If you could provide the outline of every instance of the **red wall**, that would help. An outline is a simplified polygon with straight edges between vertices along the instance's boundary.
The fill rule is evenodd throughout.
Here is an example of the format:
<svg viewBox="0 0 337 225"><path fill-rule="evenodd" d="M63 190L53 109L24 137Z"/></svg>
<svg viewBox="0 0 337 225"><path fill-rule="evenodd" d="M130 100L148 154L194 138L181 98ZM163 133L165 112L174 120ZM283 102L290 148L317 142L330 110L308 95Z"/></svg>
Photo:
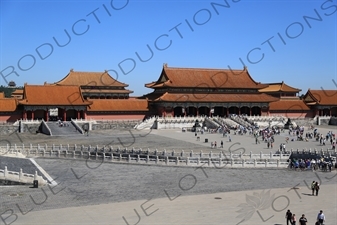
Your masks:
<svg viewBox="0 0 337 225"><path fill-rule="evenodd" d="M291 112L283 111L270 111L270 116L283 116L289 118L313 118L314 116L314 112L308 111Z"/></svg>
<svg viewBox="0 0 337 225"><path fill-rule="evenodd" d="M143 120L145 117L146 116L144 112L144 114L134 114L136 115L128 114L116 114L118 115L110 114L96 114L89 112L87 112L86 119L101 120Z"/></svg>
<svg viewBox="0 0 337 225"><path fill-rule="evenodd" d="M16 122L16 121L21 119L22 117L22 115L21 114L5 115L1 115L0 113L0 121L3 122Z"/></svg>

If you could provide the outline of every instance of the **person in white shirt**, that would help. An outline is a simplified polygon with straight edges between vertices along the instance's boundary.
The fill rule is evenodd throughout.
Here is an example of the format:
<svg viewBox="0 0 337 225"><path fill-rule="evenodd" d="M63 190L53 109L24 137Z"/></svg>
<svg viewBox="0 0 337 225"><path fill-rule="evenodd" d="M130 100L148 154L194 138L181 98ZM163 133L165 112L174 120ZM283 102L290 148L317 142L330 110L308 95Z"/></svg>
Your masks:
<svg viewBox="0 0 337 225"><path fill-rule="evenodd" d="M319 214L317 216L317 221L319 225L323 225L323 222L325 222L325 215L324 215L322 210L320 210Z"/></svg>

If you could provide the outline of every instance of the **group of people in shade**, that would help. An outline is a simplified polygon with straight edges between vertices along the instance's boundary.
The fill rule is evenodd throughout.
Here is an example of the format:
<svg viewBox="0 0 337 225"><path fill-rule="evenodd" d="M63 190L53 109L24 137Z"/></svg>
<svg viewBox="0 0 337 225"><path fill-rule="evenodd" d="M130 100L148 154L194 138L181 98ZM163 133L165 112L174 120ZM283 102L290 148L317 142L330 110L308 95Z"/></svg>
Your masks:
<svg viewBox="0 0 337 225"><path fill-rule="evenodd" d="M289 166L291 169L303 171L306 170L310 170L315 171L319 169L325 172L329 171L330 173L332 170L332 166L333 168L334 161L332 158L326 157L321 157L323 158L311 159L298 159L294 158L290 161Z"/></svg>
<svg viewBox="0 0 337 225"><path fill-rule="evenodd" d="M296 220L296 215L294 214L289 210L286 213L285 217L286 219L287 225L296 225L297 219ZM323 225L323 224L325 221L325 215L324 215L322 210L321 209L317 216L315 225ZM308 225L308 221L304 214L298 219L299 225Z"/></svg>

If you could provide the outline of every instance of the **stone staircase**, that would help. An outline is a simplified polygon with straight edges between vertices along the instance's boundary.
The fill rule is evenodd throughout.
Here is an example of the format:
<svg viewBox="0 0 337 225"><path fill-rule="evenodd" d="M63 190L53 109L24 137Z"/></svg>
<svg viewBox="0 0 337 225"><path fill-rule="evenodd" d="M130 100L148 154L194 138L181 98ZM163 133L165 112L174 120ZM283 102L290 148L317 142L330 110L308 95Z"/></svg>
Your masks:
<svg viewBox="0 0 337 225"><path fill-rule="evenodd" d="M82 135L75 127L71 122L68 121L63 123L68 125L64 126L60 126L58 122L46 122L46 123L49 128L51 132L51 136L67 136Z"/></svg>

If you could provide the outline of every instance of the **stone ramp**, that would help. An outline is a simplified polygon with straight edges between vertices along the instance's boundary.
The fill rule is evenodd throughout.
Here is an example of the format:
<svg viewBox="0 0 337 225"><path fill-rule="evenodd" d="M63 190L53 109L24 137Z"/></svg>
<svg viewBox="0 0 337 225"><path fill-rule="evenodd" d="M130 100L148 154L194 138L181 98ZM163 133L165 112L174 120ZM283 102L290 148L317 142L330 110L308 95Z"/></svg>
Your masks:
<svg viewBox="0 0 337 225"><path fill-rule="evenodd" d="M0 184L32 184L34 180L38 180L40 185L46 185L47 183L47 179L45 175L40 170L31 160L24 158L16 158L0 156Z"/></svg>
<svg viewBox="0 0 337 225"><path fill-rule="evenodd" d="M82 135L71 122L68 121L63 123L67 126L60 126L58 122L48 122L46 123L49 128L51 132L52 136L67 136Z"/></svg>

